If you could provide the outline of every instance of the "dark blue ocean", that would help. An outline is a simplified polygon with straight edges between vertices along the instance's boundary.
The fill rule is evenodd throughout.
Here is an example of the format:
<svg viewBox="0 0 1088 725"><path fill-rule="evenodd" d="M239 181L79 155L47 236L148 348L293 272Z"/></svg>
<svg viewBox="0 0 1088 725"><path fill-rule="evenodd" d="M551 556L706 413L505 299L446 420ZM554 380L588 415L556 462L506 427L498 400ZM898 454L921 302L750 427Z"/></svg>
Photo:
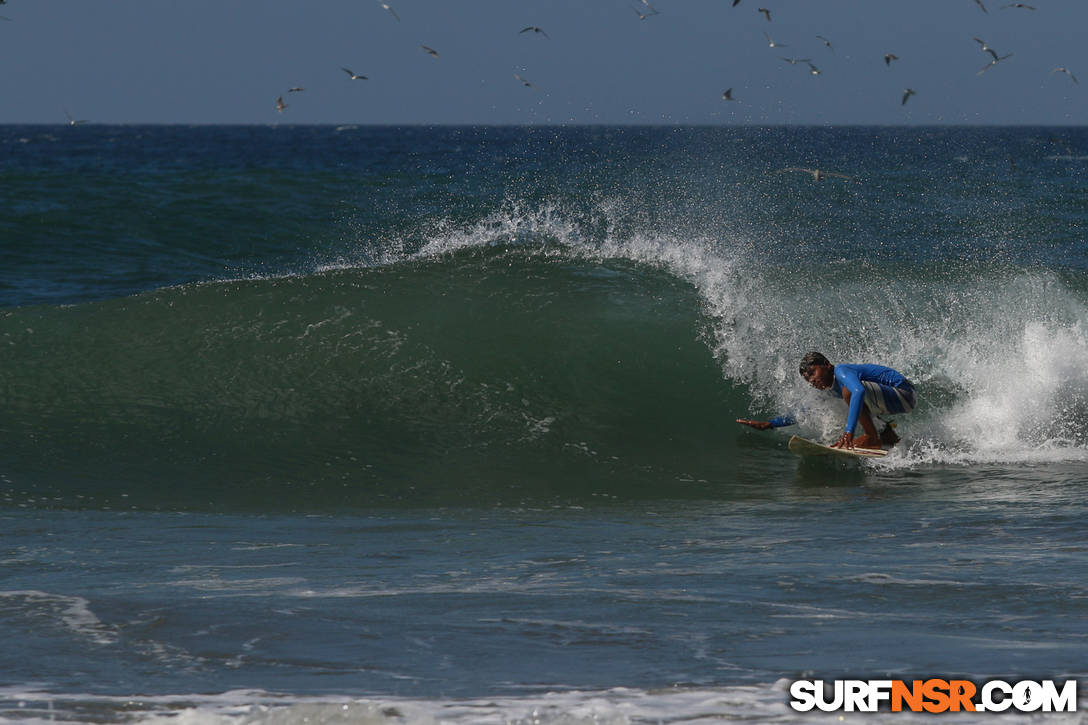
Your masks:
<svg viewBox="0 0 1088 725"><path fill-rule="evenodd" d="M0 126L0 720L23 723L598 723L839 722L842 717L791 711L787 685L798 678L1080 679L1080 713L941 716L942 722L1087 722L1088 661L1088 128L204 127ZM796 374L800 356L815 348L837 362L874 362L900 369L918 388L918 409L895 420L903 441L879 462L796 457L785 446L791 434L834 440L845 413ZM760 433L733 421L795 412L798 426ZM887 714L895 723L932 722L932 717ZM794 166L838 174L818 179Z"/></svg>

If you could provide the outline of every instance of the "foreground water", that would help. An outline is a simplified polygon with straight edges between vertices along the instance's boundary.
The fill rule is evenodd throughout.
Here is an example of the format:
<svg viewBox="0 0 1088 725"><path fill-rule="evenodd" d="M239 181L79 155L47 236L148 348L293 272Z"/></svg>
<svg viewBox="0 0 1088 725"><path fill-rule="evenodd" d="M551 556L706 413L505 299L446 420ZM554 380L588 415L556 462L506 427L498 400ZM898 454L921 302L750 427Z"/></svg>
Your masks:
<svg viewBox="0 0 1088 725"><path fill-rule="evenodd" d="M173 128L1 128L4 216L0 221L0 502L0 717L13 720L255 722L588 722L839 721L788 709L787 683L802 677L1084 678L1088 668L1088 545L1083 526L1088 475L1088 296L1086 134L1082 129L573 129ZM843 412L820 401L795 373L797 357L814 347L836 360L892 364L919 385L920 408L898 422L904 441L886 460L861 464L797 459L785 450L786 432L830 437ZM800 410L798 428L759 434L732 420ZM856 178L815 181L790 166L824 167Z"/></svg>

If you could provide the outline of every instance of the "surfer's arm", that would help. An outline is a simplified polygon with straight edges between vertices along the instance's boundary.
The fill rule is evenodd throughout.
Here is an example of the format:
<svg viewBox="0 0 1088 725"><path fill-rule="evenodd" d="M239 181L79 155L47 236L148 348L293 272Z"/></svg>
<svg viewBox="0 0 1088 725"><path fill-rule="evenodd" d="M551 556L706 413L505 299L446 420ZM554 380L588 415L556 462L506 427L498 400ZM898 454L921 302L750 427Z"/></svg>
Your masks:
<svg viewBox="0 0 1088 725"><path fill-rule="evenodd" d="M796 420L791 415L783 415L775 418L769 421L761 421L746 419L737 419L737 422L754 428L760 430L767 430L773 428L783 427L796 424Z"/></svg>
<svg viewBox="0 0 1088 725"><path fill-rule="evenodd" d="M858 423L864 402L865 389L856 372L846 365L838 365L835 369L835 376L838 380L842 388L849 391L849 412L844 431L852 441L853 433ZM845 435L839 442L844 443ZM849 441L845 441L848 446Z"/></svg>

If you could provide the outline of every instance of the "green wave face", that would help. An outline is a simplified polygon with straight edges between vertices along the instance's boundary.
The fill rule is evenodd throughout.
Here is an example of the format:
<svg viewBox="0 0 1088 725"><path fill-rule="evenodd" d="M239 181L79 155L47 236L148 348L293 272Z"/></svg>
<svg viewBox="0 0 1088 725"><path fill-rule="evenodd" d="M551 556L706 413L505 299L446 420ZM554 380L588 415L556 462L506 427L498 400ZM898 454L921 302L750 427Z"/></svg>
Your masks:
<svg viewBox="0 0 1088 725"><path fill-rule="evenodd" d="M233 504L241 506L375 504L435 500L474 504L579 493L589 481L621 480L628 493L693 468L725 474L730 456L721 457L723 420L746 405L746 395L725 382L708 345L709 324L694 287L659 269L622 260L602 262L537 251L483 248L382 267L338 270L307 276L215 283L165 289L131 298L66 307L21 308L5 315L0 332L7 345L8 448L3 455L12 480L31 485L43 499L138 505Z"/></svg>

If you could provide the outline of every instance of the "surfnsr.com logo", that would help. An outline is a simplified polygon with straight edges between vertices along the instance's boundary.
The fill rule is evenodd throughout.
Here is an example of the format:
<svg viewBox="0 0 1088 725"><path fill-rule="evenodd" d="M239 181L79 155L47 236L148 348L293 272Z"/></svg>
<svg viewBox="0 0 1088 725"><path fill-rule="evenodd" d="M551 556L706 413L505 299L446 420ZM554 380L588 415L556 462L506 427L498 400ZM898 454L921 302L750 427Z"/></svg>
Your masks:
<svg viewBox="0 0 1088 725"><path fill-rule="evenodd" d="M1060 684L1052 680L1033 681L1027 680L1011 683L1000 680L991 680L979 686L969 680L949 680L933 678L925 680L837 680L826 683L822 680L797 680L790 685L790 706L796 711L806 712L815 709L827 712L837 711L876 712L882 710L937 713L966 711L973 712L1002 712L1010 709L1021 712L1075 712L1077 704L1077 680L1068 680Z"/></svg>

